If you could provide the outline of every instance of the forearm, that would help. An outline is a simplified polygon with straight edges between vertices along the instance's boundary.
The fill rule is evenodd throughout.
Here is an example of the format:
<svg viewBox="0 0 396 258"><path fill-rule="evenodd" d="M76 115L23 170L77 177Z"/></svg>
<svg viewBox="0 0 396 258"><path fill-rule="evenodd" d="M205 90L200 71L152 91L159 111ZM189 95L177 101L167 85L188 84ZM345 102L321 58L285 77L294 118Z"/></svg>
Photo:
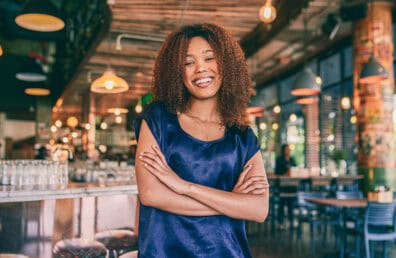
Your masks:
<svg viewBox="0 0 396 258"><path fill-rule="evenodd" d="M244 194L224 191L196 184L190 184L188 189L190 190L185 194L193 199L206 205L219 212L219 213L233 218L251 220L260 222L264 221L268 213L268 209L269 203L268 198L269 192L267 191L260 195L250 194Z"/></svg>
<svg viewBox="0 0 396 258"><path fill-rule="evenodd" d="M168 212L177 214L181 215L194 216L204 216L219 215L219 212L203 204L198 201L187 196L178 194L171 190L166 186L159 182L154 185L145 189L139 189L139 194L141 201L144 205L154 207Z"/></svg>

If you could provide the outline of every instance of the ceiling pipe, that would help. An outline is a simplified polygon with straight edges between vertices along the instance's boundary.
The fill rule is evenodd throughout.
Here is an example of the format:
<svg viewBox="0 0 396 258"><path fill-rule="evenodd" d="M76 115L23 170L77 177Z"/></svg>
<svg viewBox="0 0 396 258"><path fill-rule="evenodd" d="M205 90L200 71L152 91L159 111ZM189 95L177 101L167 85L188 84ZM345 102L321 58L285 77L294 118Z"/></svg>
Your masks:
<svg viewBox="0 0 396 258"><path fill-rule="evenodd" d="M140 35L126 34L122 33L124 34L119 34L116 39L116 44L115 49L119 51L122 50L121 40L124 38L128 38L131 39L147 41L158 42L163 42L163 39L161 38L157 38L148 36Z"/></svg>

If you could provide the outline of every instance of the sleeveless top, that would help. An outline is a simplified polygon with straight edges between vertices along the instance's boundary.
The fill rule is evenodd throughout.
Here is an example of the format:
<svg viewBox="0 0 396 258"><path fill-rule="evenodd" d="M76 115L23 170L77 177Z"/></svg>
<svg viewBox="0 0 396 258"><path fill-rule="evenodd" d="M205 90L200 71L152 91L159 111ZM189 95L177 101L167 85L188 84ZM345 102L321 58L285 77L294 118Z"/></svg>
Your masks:
<svg viewBox="0 0 396 258"><path fill-rule="evenodd" d="M142 119L144 119L165 156L169 166L182 178L187 181L226 191L232 191L245 164L259 149L257 138L249 126L243 131L235 127L227 127L223 137L212 141L204 141L196 138L183 131L179 123L177 114L168 112L164 104L160 102L153 102L134 122L136 136L138 140ZM236 219L224 215L206 216L188 216L171 213L141 204L140 209L138 243L139 257L150 258L238 258L251 257L246 234L244 220Z"/></svg>

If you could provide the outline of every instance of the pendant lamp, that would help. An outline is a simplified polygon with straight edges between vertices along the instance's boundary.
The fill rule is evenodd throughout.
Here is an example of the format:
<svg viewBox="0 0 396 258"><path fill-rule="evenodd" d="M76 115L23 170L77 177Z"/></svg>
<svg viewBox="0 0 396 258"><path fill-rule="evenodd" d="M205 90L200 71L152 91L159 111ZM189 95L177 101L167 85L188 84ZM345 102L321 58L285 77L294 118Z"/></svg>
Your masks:
<svg viewBox="0 0 396 258"><path fill-rule="evenodd" d="M296 103L303 105L306 105L315 104L319 102L319 98L316 96L309 96L305 97L301 97L296 100Z"/></svg>
<svg viewBox="0 0 396 258"><path fill-rule="evenodd" d="M108 67L102 76L92 82L90 90L93 92L103 94L112 94L121 93L127 91L129 87L127 82L122 78L116 75L113 69L109 68Z"/></svg>
<svg viewBox="0 0 396 258"><path fill-rule="evenodd" d="M320 93L321 91L321 85L319 82L322 80L318 80L316 75L313 73L311 69L306 67L303 71L299 73L293 83L293 88L292 86L291 94L295 96L305 96L316 95Z"/></svg>
<svg viewBox="0 0 396 258"><path fill-rule="evenodd" d="M375 57L374 55L375 49L375 43L373 39L374 35L374 30L371 34L372 52L369 59L367 63L364 64L359 78L359 83L375 83L388 78L388 73L386 69L381 65ZM370 12L370 19L368 22L368 27L370 27L374 28L374 17L373 19L374 13L374 8L373 1L371 1L369 10Z"/></svg>
<svg viewBox="0 0 396 258"><path fill-rule="evenodd" d="M24 92L26 93L24 94L35 96L48 96L50 94L50 90L45 88L31 87L27 88L25 88Z"/></svg>
<svg viewBox="0 0 396 258"><path fill-rule="evenodd" d="M115 71L111 68L111 56L112 52L111 47L111 39L109 35L108 37L108 42L110 57L107 69L105 71L102 76L93 81L90 87L91 92L103 94L115 94L124 92L128 90L129 86L127 82L122 78L116 75Z"/></svg>
<svg viewBox="0 0 396 258"><path fill-rule="evenodd" d="M16 16L15 20L16 24L25 29L41 32L53 32L58 31L63 29L65 25L64 21L60 17L60 15L58 10L50 0L28 0L22 7L20 14Z"/></svg>
<svg viewBox="0 0 396 258"><path fill-rule="evenodd" d="M32 59L27 62L21 70L22 71L17 72L15 76L18 80L29 82L37 82L46 81L47 77L43 70L41 66L36 60Z"/></svg>
<svg viewBox="0 0 396 258"><path fill-rule="evenodd" d="M363 66L360 76L359 81L361 83L374 83L388 78L388 74L387 70L383 67L373 55L371 55L368 62Z"/></svg>
<svg viewBox="0 0 396 258"><path fill-rule="evenodd" d="M291 94L295 96L305 96L316 95L320 93L321 91L321 81L322 81L320 77L315 75L310 68L306 67L297 75L297 76L294 81L292 87ZM306 57L307 53L307 43L306 41L308 37L307 32L307 21L306 12L305 10L304 17L304 46L305 52L304 54Z"/></svg>

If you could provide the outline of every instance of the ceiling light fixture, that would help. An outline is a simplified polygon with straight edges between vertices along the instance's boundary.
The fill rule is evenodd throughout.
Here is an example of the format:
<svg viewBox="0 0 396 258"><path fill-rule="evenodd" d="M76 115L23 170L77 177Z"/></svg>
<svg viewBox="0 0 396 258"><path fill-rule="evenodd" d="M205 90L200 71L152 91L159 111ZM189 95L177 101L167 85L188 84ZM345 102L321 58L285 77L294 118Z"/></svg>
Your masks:
<svg viewBox="0 0 396 258"><path fill-rule="evenodd" d="M93 81L90 88L91 92L103 94L115 94L124 92L128 90L129 88L128 83L122 78L116 75L115 71L111 68L111 57L110 57L110 61L107 68L104 72L102 76ZM111 56L112 51L111 50L111 39L109 34L108 38L109 46L109 52Z"/></svg>
<svg viewBox="0 0 396 258"><path fill-rule="evenodd" d="M297 99L296 102L297 104L306 105L315 104L319 102L319 98L316 96L310 96L306 97L302 97Z"/></svg>
<svg viewBox="0 0 396 258"><path fill-rule="evenodd" d="M259 17L261 21L267 24L271 23L276 19L276 15L277 15L275 7L272 5L272 1L271 0L267 0L265 4L259 9Z"/></svg>
<svg viewBox="0 0 396 258"><path fill-rule="evenodd" d="M375 52L374 31L374 5L372 0L370 2L370 6L369 10L370 14L369 21L367 22L368 26L368 36L369 34L370 36L370 40L372 45L372 51L370 56L368 62L364 64L359 78L359 83L367 84L368 83L375 83L388 78L388 72L374 56ZM372 29L371 35L370 34L370 27L371 25Z"/></svg>
<svg viewBox="0 0 396 258"><path fill-rule="evenodd" d="M341 108L344 110L346 110L350 108L351 106L351 101L349 97L347 96L345 96L341 98Z"/></svg>
<svg viewBox="0 0 396 258"><path fill-rule="evenodd" d="M46 81L47 77L42 68L40 61L34 58L31 58L23 67L21 72L16 73L15 77L19 80L30 82L35 82Z"/></svg>
<svg viewBox="0 0 396 258"><path fill-rule="evenodd" d="M135 107L135 112L139 114L140 113L143 111L143 107L141 102L141 98L139 98L138 101L137 105Z"/></svg>
<svg viewBox="0 0 396 258"><path fill-rule="evenodd" d="M310 68L306 67L306 63L304 62L305 68L304 66L303 71L298 74L295 79L292 86L291 94L295 96L305 96L316 95L321 92L321 85L322 81L320 77L314 74ZM304 59L307 55L307 40L308 36L307 25L307 12L305 8L304 13L304 22L303 20L304 26Z"/></svg>
<svg viewBox="0 0 396 258"><path fill-rule="evenodd" d="M49 89L41 88L27 88L24 90L25 94L35 96L48 96L50 94L50 90Z"/></svg>
<svg viewBox="0 0 396 258"><path fill-rule="evenodd" d="M26 2L23 6L19 15L15 19L16 24L25 29L41 32L51 32L58 31L63 29L65 25L64 21L60 17L59 12L57 8L53 4L50 0L31 0Z"/></svg>
<svg viewBox="0 0 396 258"><path fill-rule="evenodd" d="M103 94L112 94L121 93L127 91L129 87L127 82L122 78L116 75L113 69L109 68L108 67L102 76L92 82L90 90L93 92Z"/></svg>

